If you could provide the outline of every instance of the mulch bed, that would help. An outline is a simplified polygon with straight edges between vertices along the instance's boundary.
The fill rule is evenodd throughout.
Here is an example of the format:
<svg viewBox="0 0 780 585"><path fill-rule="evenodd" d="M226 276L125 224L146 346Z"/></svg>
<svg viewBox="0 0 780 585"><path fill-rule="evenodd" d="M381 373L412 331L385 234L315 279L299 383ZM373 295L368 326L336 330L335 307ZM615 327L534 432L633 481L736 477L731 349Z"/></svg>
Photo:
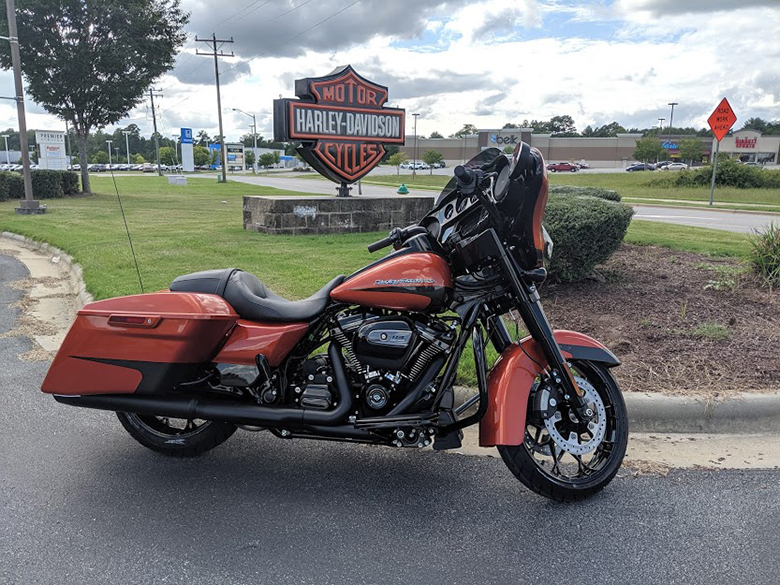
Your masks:
<svg viewBox="0 0 780 585"><path fill-rule="evenodd" d="M754 392L780 391L780 290L771 292L736 261L648 246L625 245L598 269L604 281L592 280L573 284L547 283L540 291L546 313L555 328L577 330L592 336L610 348L624 362L614 372L624 391L638 392L699 393L715 396L743 391Z"/></svg>

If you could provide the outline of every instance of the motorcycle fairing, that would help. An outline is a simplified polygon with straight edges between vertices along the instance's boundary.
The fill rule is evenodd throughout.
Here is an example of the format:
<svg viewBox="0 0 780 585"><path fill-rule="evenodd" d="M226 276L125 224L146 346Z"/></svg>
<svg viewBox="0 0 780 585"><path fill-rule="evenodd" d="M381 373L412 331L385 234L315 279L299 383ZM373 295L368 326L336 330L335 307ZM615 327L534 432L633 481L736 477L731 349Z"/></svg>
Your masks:
<svg viewBox="0 0 780 585"><path fill-rule="evenodd" d="M501 354L488 376L489 402L487 412L480 422L480 447L491 447L499 445L520 445L524 440L526 424L526 416L530 391L536 378L547 363L539 344L530 337L525 337L519 344L513 344ZM617 366L621 362L603 344L584 334L566 330L555 330L554 335L566 359L582 359L604 364L609 367Z"/></svg>

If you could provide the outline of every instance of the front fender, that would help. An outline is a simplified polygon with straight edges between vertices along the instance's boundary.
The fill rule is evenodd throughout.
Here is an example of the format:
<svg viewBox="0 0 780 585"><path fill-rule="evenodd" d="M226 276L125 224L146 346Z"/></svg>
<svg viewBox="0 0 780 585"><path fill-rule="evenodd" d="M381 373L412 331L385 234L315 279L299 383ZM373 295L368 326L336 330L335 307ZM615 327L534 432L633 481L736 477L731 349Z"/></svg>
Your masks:
<svg viewBox="0 0 780 585"><path fill-rule="evenodd" d="M489 447L499 445L520 445L524 439L526 415L530 391L536 378L547 363L542 351L537 342L530 337L526 337L518 344L513 344L502 353L489 373L488 380L489 401L487 411L480 423L480 446ZM589 336L577 332L565 330L555 330L554 336L565 358L584 360L601 363L609 367L617 366L621 363L605 346Z"/></svg>

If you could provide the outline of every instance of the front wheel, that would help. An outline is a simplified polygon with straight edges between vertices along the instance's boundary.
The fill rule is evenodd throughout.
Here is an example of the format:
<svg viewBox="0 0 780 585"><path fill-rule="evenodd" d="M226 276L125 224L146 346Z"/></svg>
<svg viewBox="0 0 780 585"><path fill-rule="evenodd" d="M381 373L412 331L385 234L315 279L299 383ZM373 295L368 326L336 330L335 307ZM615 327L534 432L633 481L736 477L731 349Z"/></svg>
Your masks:
<svg viewBox="0 0 780 585"><path fill-rule="evenodd" d="M603 489L613 478L619 469L625 454L628 438L628 419L625 403L616 381L608 369L599 364L586 361L572 362L572 371L590 406L598 417L586 426L578 422L572 411L563 400L559 402L554 412L545 420L532 421L530 414L535 393L531 393L524 443L517 446L498 446L499 453L510 470L526 487L541 495L557 501L572 501L581 500Z"/></svg>
<svg viewBox="0 0 780 585"><path fill-rule="evenodd" d="M228 439L236 430L236 426L230 423L210 421L198 419L187 420L156 416L148 416L131 413L117 412L118 417L122 425L135 440L150 449L168 455L178 457L191 457L199 455L219 445Z"/></svg>

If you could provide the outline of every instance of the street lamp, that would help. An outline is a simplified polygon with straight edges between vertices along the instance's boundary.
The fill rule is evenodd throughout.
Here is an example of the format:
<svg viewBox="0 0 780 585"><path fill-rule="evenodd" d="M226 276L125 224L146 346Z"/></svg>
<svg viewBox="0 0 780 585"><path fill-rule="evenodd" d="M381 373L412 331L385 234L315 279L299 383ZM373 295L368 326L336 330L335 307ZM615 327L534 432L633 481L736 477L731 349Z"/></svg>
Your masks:
<svg viewBox="0 0 780 585"><path fill-rule="evenodd" d="M106 140L108 147L109 165L113 164L112 163L111 155L112 151L112 140Z"/></svg>
<svg viewBox="0 0 780 585"><path fill-rule="evenodd" d="M232 110L242 113L252 118L253 122L252 126L253 142L253 173L257 173L257 133L256 118L255 114L251 114L240 109L236 108L232 108Z"/></svg>
<svg viewBox="0 0 780 585"><path fill-rule="evenodd" d="M670 139L672 135L673 121L673 117L674 109L675 105L679 105L678 104L677 102L669 102L667 105L671 106L669 130Z"/></svg>
<svg viewBox="0 0 780 585"><path fill-rule="evenodd" d="M4 139L5 143L5 150L6 154L7 164L10 165L10 161L8 145L8 141L9 135L1 135Z"/></svg>
<svg viewBox="0 0 780 585"><path fill-rule="evenodd" d="M121 132L125 135L126 141L126 146L127 164L130 165L129 146L129 135L132 133L129 131L123 131Z"/></svg>
<svg viewBox="0 0 780 585"><path fill-rule="evenodd" d="M661 131L663 127L663 123L665 120L665 118L658 118L659 122L659 128Z"/></svg>
<svg viewBox="0 0 780 585"><path fill-rule="evenodd" d="M414 160L412 168L413 172L413 178L416 177L416 165L418 152L417 135L417 120L420 114L418 113L413 113L414 121Z"/></svg>

